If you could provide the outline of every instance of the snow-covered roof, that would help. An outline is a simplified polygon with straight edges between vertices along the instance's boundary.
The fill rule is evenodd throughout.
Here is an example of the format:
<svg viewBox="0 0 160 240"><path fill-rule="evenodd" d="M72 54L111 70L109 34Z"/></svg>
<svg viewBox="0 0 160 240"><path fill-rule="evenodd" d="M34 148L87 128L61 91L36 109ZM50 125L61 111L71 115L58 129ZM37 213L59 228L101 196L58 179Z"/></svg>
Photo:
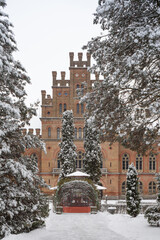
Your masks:
<svg viewBox="0 0 160 240"><path fill-rule="evenodd" d="M90 175L86 173L79 171L75 171L77 172L74 172L70 174L69 174L65 177L90 177Z"/></svg>
<svg viewBox="0 0 160 240"><path fill-rule="evenodd" d="M53 187L48 188L51 190L56 190L57 188L57 186Z"/></svg>
<svg viewBox="0 0 160 240"><path fill-rule="evenodd" d="M95 185L98 191L99 190L103 190L107 189L107 188L96 184Z"/></svg>

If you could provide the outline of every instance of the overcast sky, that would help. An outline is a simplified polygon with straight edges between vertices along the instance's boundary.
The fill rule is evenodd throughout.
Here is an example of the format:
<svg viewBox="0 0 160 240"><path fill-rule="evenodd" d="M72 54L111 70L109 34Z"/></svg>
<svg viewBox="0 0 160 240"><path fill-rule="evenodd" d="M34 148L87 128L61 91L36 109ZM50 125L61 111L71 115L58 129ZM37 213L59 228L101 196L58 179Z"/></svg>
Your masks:
<svg viewBox="0 0 160 240"><path fill-rule="evenodd" d="M77 58L77 53L82 51L82 46L88 42L91 38L100 34L101 30L99 25L93 25L93 15L98 5L98 0L22 0L7 0L7 6L4 11L9 14L9 18L14 26L13 30L19 51L16 55L16 59L20 60L30 76L32 84L26 88L27 94L28 94L27 103L34 103L38 98L41 102L41 90L46 90L48 94L51 94L52 78L51 71L57 71L58 76L56 77L60 78L60 71L66 71L66 78L69 78L69 52L75 52ZM31 127L36 128L41 126L39 118L40 116L40 111L39 109L37 118L31 121Z"/></svg>

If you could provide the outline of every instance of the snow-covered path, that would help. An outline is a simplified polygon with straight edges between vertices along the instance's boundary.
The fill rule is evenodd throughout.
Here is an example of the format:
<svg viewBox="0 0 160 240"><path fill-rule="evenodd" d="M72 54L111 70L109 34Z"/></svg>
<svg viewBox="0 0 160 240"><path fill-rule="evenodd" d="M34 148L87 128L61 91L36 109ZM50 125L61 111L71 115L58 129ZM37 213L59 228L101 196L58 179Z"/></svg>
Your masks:
<svg viewBox="0 0 160 240"><path fill-rule="evenodd" d="M152 240L150 239L159 240L160 238L160 228L154 227L149 226L143 216L144 215L140 215L136 218L132 218L127 215L120 215L122 214L115 215L111 215L106 212L101 212L97 214L68 214L56 215L51 210L50 215L46 221L46 227L39 229L33 231L29 233L25 233L17 235L11 235L3 239L6 240L54 240L52 239L61 240L123 240Z"/></svg>

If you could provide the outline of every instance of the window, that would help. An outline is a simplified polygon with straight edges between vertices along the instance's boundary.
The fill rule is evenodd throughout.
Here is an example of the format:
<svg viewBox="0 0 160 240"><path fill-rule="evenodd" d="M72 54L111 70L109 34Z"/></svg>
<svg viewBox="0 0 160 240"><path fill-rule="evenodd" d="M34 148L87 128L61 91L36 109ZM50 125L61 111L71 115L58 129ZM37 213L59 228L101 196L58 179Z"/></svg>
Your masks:
<svg viewBox="0 0 160 240"><path fill-rule="evenodd" d="M57 163L57 168L61 168L60 164L60 160L58 158Z"/></svg>
<svg viewBox="0 0 160 240"><path fill-rule="evenodd" d="M143 185L141 181L140 181L138 186L138 190L141 195L143 192Z"/></svg>
<svg viewBox="0 0 160 240"><path fill-rule="evenodd" d="M83 168L84 164L84 153L80 151L77 153L76 166L76 168Z"/></svg>
<svg viewBox="0 0 160 240"><path fill-rule="evenodd" d="M103 168L103 158L100 164L100 168Z"/></svg>
<svg viewBox="0 0 160 240"><path fill-rule="evenodd" d="M79 102L77 105L77 114L79 114Z"/></svg>
<svg viewBox="0 0 160 240"><path fill-rule="evenodd" d="M77 84L76 89L79 89L80 85L79 87L79 84Z"/></svg>
<svg viewBox="0 0 160 240"><path fill-rule="evenodd" d="M59 91L58 96L61 96L63 94L60 92Z"/></svg>
<svg viewBox="0 0 160 240"><path fill-rule="evenodd" d="M137 154L136 157L136 169L138 170L142 170L143 157L142 154Z"/></svg>
<svg viewBox="0 0 160 240"><path fill-rule="evenodd" d="M57 128L57 139L60 139L60 128Z"/></svg>
<svg viewBox="0 0 160 240"><path fill-rule="evenodd" d="M84 92L84 85L82 83L81 88L81 93L83 96Z"/></svg>
<svg viewBox="0 0 160 240"><path fill-rule="evenodd" d="M79 139L82 139L82 128L79 128Z"/></svg>
<svg viewBox="0 0 160 240"><path fill-rule="evenodd" d="M48 137L51 137L51 128L49 126L48 131Z"/></svg>
<svg viewBox="0 0 160 240"><path fill-rule="evenodd" d="M69 93L65 92L64 95L67 96L68 94Z"/></svg>
<svg viewBox="0 0 160 240"><path fill-rule="evenodd" d="M85 126L83 129L83 138L85 138Z"/></svg>
<svg viewBox="0 0 160 240"><path fill-rule="evenodd" d="M154 183L153 181L149 183L149 189L148 190L149 194L155 194L156 192L156 186L155 181Z"/></svg>
<svg viewBox="0 0 160 240"><path fill-rule="evenodd" d="M59 114L62 114L62 104L59 104Z"/></svg>
<svg viewBox="0 0 160 240"><path fill-rule="evenodd" d="M129 165L129 156L126 152L124 155L123 153L122 162L122 170L127 170Z"/></svg>
<svg viewBox="0 0 160 240"><path fill-rule="evenodd" d="M64 102L64 111L66 111L67 110L67 106Z"/></svg>
<svg viewBox="0 0 160 240"><path fill-rule="evenodd" d="M77 128L75 128L75 133L74 131L75 135L75 139L77 139Z"/></svg>
<svg viewBox="0 0 160 240"><path fill-rule="evenodd" d="M154 154L152 152L149 157L149 170L150 170L153 171L151 170L155 171L156 169L156 158Z"/></svg>
<svg viewBox="0 0 160 240"><path fill-rule="evenodd" d="M122 184L122 195L125 195L126 191L126 184L125 180Z"/></svg>
<svg viewBox="0 0 160 240"><path fill-rule="evenodd" d="M37 163L38 161L38 157L36 153L32 153L30 157L31 157L31 159L36 161Z"/></svg>
<svg viewBox="0 0 160 240"><path fill-rule="evenodd" d="M84 112L84 105L85 104L81 103L81 114L85 113Z"/></svg>

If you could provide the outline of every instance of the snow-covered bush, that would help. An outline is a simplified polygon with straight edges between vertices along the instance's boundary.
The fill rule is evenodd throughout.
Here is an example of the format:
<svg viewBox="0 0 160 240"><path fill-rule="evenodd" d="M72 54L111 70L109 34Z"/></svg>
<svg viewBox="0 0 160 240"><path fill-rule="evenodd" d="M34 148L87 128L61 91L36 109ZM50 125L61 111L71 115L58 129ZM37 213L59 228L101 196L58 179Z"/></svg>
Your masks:
<svg viewBox="0 0 160 240"><path fill-rule="evenodd" d="M63 113L62 124L62 134L61 143L59 144L60 148L60 151L58 156L60 160L61 164L61 172L59 178L60 179L71 173L75 171L76 167L76 157L77 159L76 147L74 144L74 129L73 118L73 114L72 110L68 110Z"/></svg>
<svg viewBox="0 0 160 240"><path fill-rule="evenodd" d="M140 204L141 198L139 197L138 186L138 174L136 168L135 168L133 163L130 165L129 166L127 174L126 192L126 199L127 209L127 213L133 217L135 217L139 214L140 210Z"/></svg>
<svg viewBox="0 0 160 240"><path fill-rule="evenodd" d="M21 64L13 58L13 54L17 49L16 44L12 30L12 24L9 22L8 15L4 13L3 9L6 5L6 0L0 0L0 116L0 194L0 238L3 238L6 234L15 233L26 232L41 226L44 224L44 219L48 214L48 201L41 192L39 187L43 187L45 185L43 180L37 175L38 171L37 162L29 157L24 156L25 148L44 148L44 144L38 138L31 135L23 136L22 129L29 121L33 115L36 115L36 110L33 106L28 108L25 103L26 92L25 91L25 85L30 82L30 80Z"/></svg>
<svg viewBox="0 0 160 240"><path fill-rule="evenodd" d="M160 174L158 174L160 173L156 174L157 184L157 192L158 190L157 199L157 206L149 207L146 209L145 213L144 217L145 215L145 218L147 218L149 224L151 225L160 226Z"/></svg>

